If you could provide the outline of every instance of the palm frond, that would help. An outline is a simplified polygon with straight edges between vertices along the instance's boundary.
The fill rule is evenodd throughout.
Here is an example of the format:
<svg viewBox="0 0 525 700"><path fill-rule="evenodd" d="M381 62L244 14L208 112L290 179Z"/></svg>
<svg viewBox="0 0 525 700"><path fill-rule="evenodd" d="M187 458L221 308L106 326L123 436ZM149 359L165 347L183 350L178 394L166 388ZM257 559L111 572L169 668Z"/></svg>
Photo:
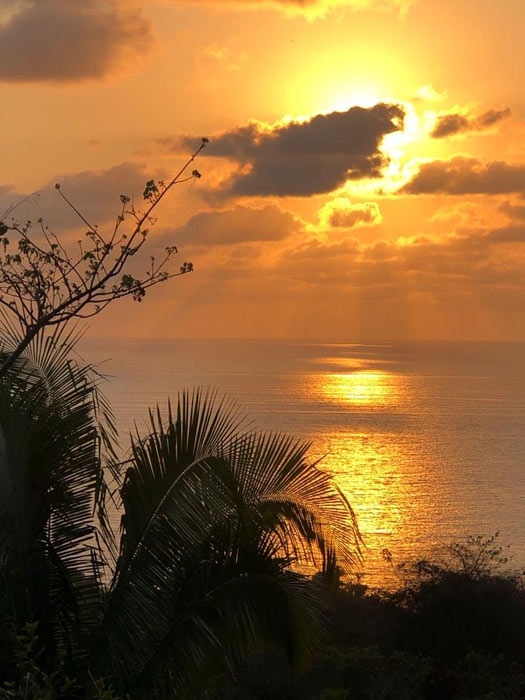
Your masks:
<svg viewBox="0 0 525 700"><path fill-rule="evenodd" d="M121 493L124 512L122 527L120 568L124 567L137 546L144 531L166 492L188 466L208 457L215 457L221 453L226 445L236 437L244 422L244 416L232 400L217 398L216 392L196 390L190 394L185 393L178 397L175 417L169 403L167 424L165 426L159 408L156 412L150 411L151 432L144 441L138 436L132 445L133 467L127 471Z"/></svg>
<svg viewBox="0 0 525 700"><path fill-rule="evenodd" d="M311 464L307 461L308 444L281 434L249 434L230 444L224 456L231 465L232 471L241 486L247 503L255 505L263 517L267 517L281 537L284 546L293 545L294 556L305 563L316 564L315 551L322 557L327 542L334 544L343 565L350 567L360 558L361 537L355 515L348 501L330 475L319 469L318 462ZM301 557L297 545L302 543Z"/></svg>
<svg viewBox="0 0 525 700"><path fill-rule="evenodd" d="M93 517L100 482L104 477L99 451L99 425L94 407L97 388L88 369L67 359L76 335L57 333L37 340L0 381L0 430L2 438L0 453L0 526L3 541L7 543L9 577L13 590L12 610L14 628L30 618L38 620L40 633L48 654L69 652L79 662L96 623L101 590L100 574L103 558Z"/></svg>
<svg viewBox="0 0 525 700"><path fill-rule="evenodd" d="M165 424L159 411L151 414L152 431L144 440L139 436L133 441L131 466L127 470L122 489L123 516L122 521L121 563L115 575L97 647L96 674L118 668L124 688L152 668L162 667L165 677L195 673L202 659L218 656L233 663L242 649L271 638L286 646L290 654L311 643L320 624L311 582L291 566L318 565L324 570L335 565L334 551L340 550L347 565L359 557L360 536L352 509L328 476L306 461L308 445L282 435L262 435L243 431L237 409L211 394L180 395L174 416L170 409ZM270 602L277 613L274 626L265 621ZM247 591L236 607L228 591Z"/></svg>

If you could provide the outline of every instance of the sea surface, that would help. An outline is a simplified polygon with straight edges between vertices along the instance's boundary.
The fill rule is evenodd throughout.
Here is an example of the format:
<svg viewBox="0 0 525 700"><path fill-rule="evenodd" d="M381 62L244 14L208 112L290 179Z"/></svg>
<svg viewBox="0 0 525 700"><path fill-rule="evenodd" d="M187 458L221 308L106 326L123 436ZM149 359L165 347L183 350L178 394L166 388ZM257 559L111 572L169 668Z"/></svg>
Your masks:
<svg viewBox="0 0 525 700"><path fill-rule="evenodd" d="M467 342L386 342L382 343L249 340L169 339L84 339L78 350L84 359L98 363L100 370L111 378L103 388L110 399L122 433L146 429L148 407L165 406L182 388L209 387L235 398L260 430L287 432L311 442L312 459L322 458L321 466L337 480L355 510L365 543L363 560L356 570L370 586L394 585L396 562L426 555L439 545L471 535L500 533L499 542L510 547L511 567L525 570L525 343ZM391 552L393 564L384 560L384 550Z"/></svg>

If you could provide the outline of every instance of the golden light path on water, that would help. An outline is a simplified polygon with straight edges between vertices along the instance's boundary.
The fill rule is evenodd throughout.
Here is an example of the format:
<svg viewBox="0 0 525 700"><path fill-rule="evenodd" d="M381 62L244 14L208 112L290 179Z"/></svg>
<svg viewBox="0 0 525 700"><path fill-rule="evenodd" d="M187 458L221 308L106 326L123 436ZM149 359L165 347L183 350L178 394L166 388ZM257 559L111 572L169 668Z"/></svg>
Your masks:
<svg viewBox="0 0 525 700"><path fill-rule="evenodd" d="M391 403L397 399L398 393L392 387L394 376L385 372L369 370L342 374L338 373L321 375L321 391L329 400L343 404L371 406L377 404Z"/></svg>
<svg viewBox="0 0 525 700"><path fill-rule="evenodd" d="M525 528L523 524L525 427L525 344L385 343L334 343L224 340L211 343L202 340L110 341L103 339L86 344L86 359L97 362L110 358L101 368L112 377L106 388L117 418L124 448L128 443L127 434L137 426L142 435L148 431L148 408L158 404L165 410L167 399L186 387L215 388L220 396L232 396L247 416L249 425L268 431L287 433L311 444L309 457L334 477L356 512L365 544L363 562L356 568L369 586L395 585L392 566L381 559L384 548L392 552L394 563L425 556L436 546L470 535L502 533L502 542L511 544L516 566L525 567Z"/></svg>
<svg viewBox="0 0 525 700"><path fill-rule="evenodd" d="M397 430L379 432L359 429L331 432L313 436L313 454L322 458L321 467L333 475L357 514L359 526L364 542L364 561L357 573L376 586L395 585L395 570L386 559L391 547L398 553L402 542L428 541L429 531L421 532L421 524L426 522L429 529L433 528L433 516L438 506L436 494L422 491L420 482L428 482L429 474L423 464L429 460L417 455L417 444L412 435L404 435ZM353 359L346 363L350 371L310 375L306 390L312 400L322 398L340 409L369 414L391 410L394 414L406 410L406 403L413 403L415 386L411 385L408 377L381 369L365 368ZM340 369L342 357L333 361Z"/></svg>

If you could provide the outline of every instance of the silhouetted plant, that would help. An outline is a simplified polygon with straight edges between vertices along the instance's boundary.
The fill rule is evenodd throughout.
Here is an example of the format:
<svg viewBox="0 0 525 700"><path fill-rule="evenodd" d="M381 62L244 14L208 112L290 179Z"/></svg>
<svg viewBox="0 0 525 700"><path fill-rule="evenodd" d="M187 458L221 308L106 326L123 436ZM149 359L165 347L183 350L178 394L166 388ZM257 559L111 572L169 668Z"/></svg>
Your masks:
<svg viewBox="0 0 525 700"><path fill-rule="evenodd" d="M69 359L71 339L57 335L33 342L0 378L0 679L20 684L16 652L16 634L38 622L38 663L30 679L43 687L56 670L81 684L80 697L133 691L134 697L172 697L174 691L202 684L207 676L235 666L247 655L267 646L283 649L291 660L301 663L312 654L322 625L315 583L297 569L298 563L322 569L328 578L338 562L348 567L358 554L359 535L351 507L328 476L307 461L307 445L282 435L264 435L246 430L238 410L229 402L198 392L181 395L165 420L154 412L149 435L134 438L129 459L121 466L112 455L112 415L100 396L93 373ZM108 525L109 474L116 478L114 498L122 508L121 536L116 538ZM105 462L101 449L104 444L110 460ZM66 691L75 698L75 687Z"/></svg>
<svg viewBox="0 0 525 700"><path fill-rule="evenodd" d="M505 658L502 654L496 655L481 651L471 651L458 664L456 671L456 678L458 683L460 697L466 700L521 700L525 693L525 668L519 663Z"/></svg>
<svg viewBox="0 0 525 700"><path fill-rule="evenodd" d="M449 572L465 576L470 579L478 579L499 574L512 558L509 553L509 544L505 547L499 544L499 531L490 536L478 535L470 535L462 540L456 540L434 548L431 557L404 561L396 565L389 550L383 550L383 559L390 564L393 572L401 587L408 589L412 586L418 587L423 581L444 576Z"/></svg>
<svg viewBox="0 0 525 700"><path fill-rule="evenodd" d="M331 600L329 630L323 643L303 677L287 664L283 657L261 657L250 663L238 674L236 683L223 681L223 688L216 690L213 700L324 700L328 698L354 700L407 700L523 700L525 693L525 593L520 576L502 569L508 556L498 543L498 536L471 536L441 548L436 557L402 566L403 577L397 591L370 590L364 584L344 583L336 590L326 589Z"/></svg>
<svg viewBox="0 0 525 700"><path fill-rule="evenodd" d="M14 650L16 662L15 674L17 679L4 683L0 690L0 700L22 700L26 698L33 700L53 700L66 696L71 689L73 684L70 678L62 676L60 668L55 668L52 672L47 672L41 667L40 658L43 653L38 634L38 623L27 622L16 636L14 642Z"/></svg>
<svg viewBox="0 0 525 700"><path fill-rule="evenodd" d="M112 229L104 234L96 224L92 224L69 199L59 184L55 186L59 196L76 215L80 224L88 228L82 240L78 240L78 250L73 251L65 245L42 219L38 219L38 228L34 230L32 221L20 222L12 215L21 202L10 207L0 218L0 247L4 249L0 259L0 307L3 324L4 359L0 367L0 376L8 369L37 335L47 328L65 324L72 319L93 317L118 298L130 297L140 303L148 289L171 278L192 272L193 264L185 261L176 271L168 270L168 263L177 251L176 246L167 246L160 260L150 255L149 265L142 276L135 276L127 270L130 259L142 250L147 240L150 227L155 224L154 212L160 202L174 186L202 176L196 169L187 177L188 168L209 141L204 137L198 148L174 177L168 181L147 181L143 195L145 205L144 209L137 209L129 195L120 195L120 209Z"/></svg>

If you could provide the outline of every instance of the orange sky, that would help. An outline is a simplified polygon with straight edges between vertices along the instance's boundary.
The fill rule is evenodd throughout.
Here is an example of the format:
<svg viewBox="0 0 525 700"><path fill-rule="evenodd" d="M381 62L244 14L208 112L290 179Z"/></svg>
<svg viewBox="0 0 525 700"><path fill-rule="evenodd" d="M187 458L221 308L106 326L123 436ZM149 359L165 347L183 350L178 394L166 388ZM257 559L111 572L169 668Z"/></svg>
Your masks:
<svg viewBox="0 0 525 700"><path fill-rule="evenodd" d="M197 271L151 291L143 305L124 300L92 323L92 334L395 339L525 339L525 102L523 86L525 3L520 0L257 0L0 0L0 73L2 180L0 184L0 212L27 192L41 191L28 216L42 216L66 237L75 223L62 207L51 185L57 180L88 216L102 227L117 213L119 193L140 195L145 180L173 172L204 135L211 140L198 166L204 177L178 190L160 212L150 246L179 245L179 261L192 260Z"/></svg>

